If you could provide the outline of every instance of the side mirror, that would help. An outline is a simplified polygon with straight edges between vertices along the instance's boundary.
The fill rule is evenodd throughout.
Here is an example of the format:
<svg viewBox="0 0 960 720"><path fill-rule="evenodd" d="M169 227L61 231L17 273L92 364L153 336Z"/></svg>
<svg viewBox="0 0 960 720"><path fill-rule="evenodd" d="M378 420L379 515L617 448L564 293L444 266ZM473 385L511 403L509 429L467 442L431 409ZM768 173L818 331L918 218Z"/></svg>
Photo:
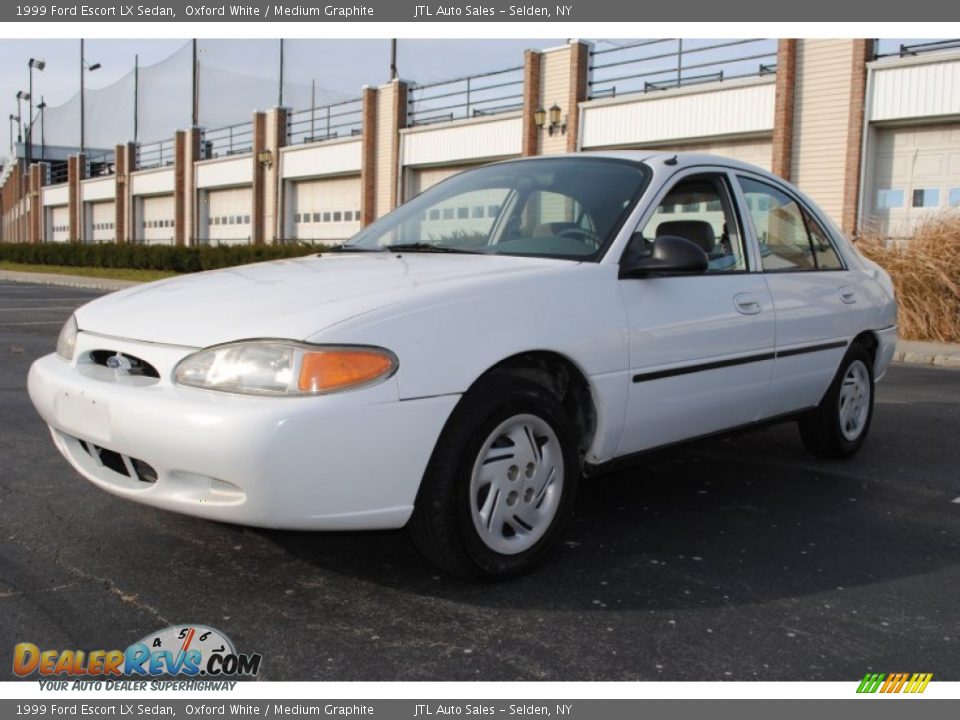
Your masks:
<svg viewBox="0 0 960 720"><path fill-rule="evenodd" d="M681 237L665 235L657 238L654 243L652 254L632 257L627 256L621 262L619 278L639 278L653 275L698 274L707 271L709 260L707 254L696 244Z"/></svg>

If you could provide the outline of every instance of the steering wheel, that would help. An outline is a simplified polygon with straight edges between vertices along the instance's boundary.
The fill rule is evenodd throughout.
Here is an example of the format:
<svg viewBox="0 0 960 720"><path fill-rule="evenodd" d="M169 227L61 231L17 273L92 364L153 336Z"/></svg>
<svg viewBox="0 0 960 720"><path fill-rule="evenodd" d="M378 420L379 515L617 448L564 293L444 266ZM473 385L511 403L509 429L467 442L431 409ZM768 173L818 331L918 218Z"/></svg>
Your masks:
<svg viewBox="0 0 960 720"><path fill-rule="evenodd" d="M591 246L595 249L599 248L601 244L601 238L596 232L590 229L578 227L576 228L566 228L557 233L557 237L568 237L579 240L586 245Z"/></svg>

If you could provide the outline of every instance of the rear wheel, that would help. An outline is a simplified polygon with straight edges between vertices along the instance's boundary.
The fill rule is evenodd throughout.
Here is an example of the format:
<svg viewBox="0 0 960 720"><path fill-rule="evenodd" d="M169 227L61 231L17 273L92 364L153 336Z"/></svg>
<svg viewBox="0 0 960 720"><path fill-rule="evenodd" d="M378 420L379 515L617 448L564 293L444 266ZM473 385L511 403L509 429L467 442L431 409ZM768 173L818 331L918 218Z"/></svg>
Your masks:
<svg viewBox="0 0 960 720"><path fill-rule="evenodd" d="M799 424L801 437L806 448L818 458L843 458L854 454L864 443L872 420L874 393L873 363L869 352L862 345L855 343L849 349L831 385L819 406L802 417Z"/></svg>
<svg viewBox="0 0 960 720"><path fill-rule="evenodd" d="M423 479L410 527L414 541L423 554L437 565L457 575L493 579L524 573L540 561L559 537L571 510L579 479L575 432L569 418L556 396L538 384L522 378L494 375L481 381L463 398L445 427Z"/></svg>

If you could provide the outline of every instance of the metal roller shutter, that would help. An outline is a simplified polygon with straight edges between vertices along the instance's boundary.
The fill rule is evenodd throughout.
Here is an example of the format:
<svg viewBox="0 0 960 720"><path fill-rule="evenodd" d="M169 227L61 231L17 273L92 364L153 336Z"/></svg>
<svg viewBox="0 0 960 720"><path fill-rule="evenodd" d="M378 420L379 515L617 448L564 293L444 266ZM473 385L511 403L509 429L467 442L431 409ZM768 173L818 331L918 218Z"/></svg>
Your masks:
<svg viewBox="0 0 960 720"><path fill-rule="evenodd" d="M293 225L295 237L302 240L311 240L325 242L340 242L348 239L361 229L361 198L362 192L359 176L316 180L307 180L296 182L293 187Z"/></svg>
<svg viewBox="0 0 960 720"><path fill-rule="evenodd" d="M211 244L245 244L251 242L252 234L252 191L250 187L210 190L206 196L207 237Z"/></svg>
<svg viewBox="0 0 960 720"><path fill-rule="evenodd" d="M147 244L170 244L174 242L174 228L175 208L173 195L143 197L142 202L142 217L140 225L140 238Z"/></svg>

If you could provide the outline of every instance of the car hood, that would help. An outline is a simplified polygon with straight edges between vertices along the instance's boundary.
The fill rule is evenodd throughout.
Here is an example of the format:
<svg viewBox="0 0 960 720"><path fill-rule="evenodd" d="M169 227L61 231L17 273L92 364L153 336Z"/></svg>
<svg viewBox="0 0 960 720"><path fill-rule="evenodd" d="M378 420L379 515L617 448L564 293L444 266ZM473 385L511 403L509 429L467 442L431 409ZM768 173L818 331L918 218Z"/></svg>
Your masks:
<svg viewBox="0 0 960 720"><path fill-rule="evenodd" d="M80 330L127 339L191 347L200 347L249 338L283 338L301 340L349 318L389 307L396 312L412 303L420 307L442 301L451 294L482 293L520 274L547 273L570 265L570 261L472 254L400 253L353 253L268 262L188 275L138 286L99 298L76 311Z"/></svg>

